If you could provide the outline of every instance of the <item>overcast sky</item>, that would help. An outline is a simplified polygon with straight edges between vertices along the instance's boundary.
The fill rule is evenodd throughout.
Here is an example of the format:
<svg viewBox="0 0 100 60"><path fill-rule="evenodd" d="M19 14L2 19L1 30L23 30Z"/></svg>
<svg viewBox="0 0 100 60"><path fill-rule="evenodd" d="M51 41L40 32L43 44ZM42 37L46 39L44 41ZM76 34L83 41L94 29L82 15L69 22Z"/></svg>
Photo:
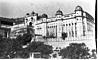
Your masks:
<svg viewBox="0 0 100 60"><path fill-rule="evenodd" d="M60 8L63 12L65 14L73 13L75 9L76 6L78 5L82 6L83 10L86 11L94 17L95 17L95 0L0 0L0 17L11 17L16 18L17 17L21 17L25 16L26 13L32 13L30 12L34 11L40 15L44 13L48 14L50 17L55 15L56 11Z"/></svg>

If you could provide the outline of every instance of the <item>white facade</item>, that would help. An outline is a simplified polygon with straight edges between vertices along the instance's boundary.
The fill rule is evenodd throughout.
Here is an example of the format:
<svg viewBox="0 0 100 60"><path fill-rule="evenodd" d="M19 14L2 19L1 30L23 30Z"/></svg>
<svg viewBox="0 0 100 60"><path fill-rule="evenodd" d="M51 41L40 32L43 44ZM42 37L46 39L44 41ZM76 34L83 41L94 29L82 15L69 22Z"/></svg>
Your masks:
<svg viewBox="0 0 100 60"><path fill-rule="evenodd" d="M74 13L64 15L62 12L63 11L58 10L56 13L55 17L47 18L43 17L38 20L38 18L37 20L38 14L37 16L35 15L31 15L27 17L26 16L25 24L28 25L29 25L30 22L32 22L32 26L33 25L35 30L35 34L38 34L42 36L47 36L47 33L49 35L53 35L57 37L62 37L62 33L66 33L68 37L76 37L85 36L88 32L88 27L93 28L94 28L93 25L95 23L91 22L90 21L93 21L90 19L91 20L89 21L86 19L89 19L87 16L86 14L88 14L84 11L83 10L80 6L77 6L74 12ZM34 19L31 19L32 18ZM91 25L88 25L89 24Z"/></svg>
<svg viewBox="0 0 100 60"><path fill-rule="evenodd" d="M38 15L30 15L25 18L25 25L29 25L30 22L32 22L35 30L35 34L43 36L53 36L57 38L61 38L62 37L62 33L65 33L66 35L66 39L64 40L72 40L70 39L74 40L77 39L75 40L80 40L84 39L82 40L92 39L94 43L95 41L95 31L94 33L95 29L95 25L93 17L82 9L82 7L78 6L76 7L74 12L70 14L62 14L64 13L60 10L57 11L55 15L55 17L48 18L43 16L42 14L42 17L40 19L36 19L38 18ZM33 19L30 18L33 17Z"/></svg>

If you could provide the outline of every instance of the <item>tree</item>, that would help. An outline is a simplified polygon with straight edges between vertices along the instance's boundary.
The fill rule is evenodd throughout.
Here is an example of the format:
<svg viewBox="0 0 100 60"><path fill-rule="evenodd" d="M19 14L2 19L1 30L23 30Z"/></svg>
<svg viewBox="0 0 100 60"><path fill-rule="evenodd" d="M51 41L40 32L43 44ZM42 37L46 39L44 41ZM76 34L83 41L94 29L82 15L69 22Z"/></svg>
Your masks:
<svg viewBox="0 0 100 60"><path fill-rule="evenodd" d="M72 44L68 44L70 45L65 48L60 50L60 53L59 53L62 57L62 58L75 59L88 59L90 57L87 57L91 54L89 54L89 50L87 46L86 48L86 45L83 43L70 43Z"/></svg>
<svg viewBox="0 0 100 60"><path fill-rule="evenodd" d="M31 42L27 48L25 49L30 52L28 53L36 52L40 52L42 57L45 56L43 55L49 56L49 53L50 55L53 51L52 48L53 50L52 46L46 45L42 42L33 42L32 43Z"/></svg>
<svg viewBox="0 0 100 60"><path fill-rule="evenodd" d="M35 51L36 52L40 52L41 53L41 57L44 58L49 58L51 56L49 54L53 53L53 52L52 48L53 50L52 46L47 45L43 44L40 46L39 45Z"/></svg>
<svg viewBox="0 0 100 60"><path fill-rule="evenodd" d="M12 50L14 54L16 51L15 57L26 58L30 57L29 56L29 51L25 50L27 49L22 47L25 45L26 45L31 42L32 36L33 35L27 33L23 34L21 37L21 35L17 36L17 37L13 42Z"/></svg>
<svg viewBox="0 0 100 60"><path fill-rule="evenodd" d="M96 50L94 49L93 48L91 52L92 52L91 58L93 59L96 59L97 58L96 55Z"/></svg>
<svg viewBox="0 0 100 60"><path fill-rule="evenodd" d="M1 35L0 38L1 36L0 41L0 58L29 58L29 54L33 52L39 52L43 54L50 55L48 54L52 53L52 46L46 45L42 42L37 42L33 41L35 42L30 42L32 38L32 35L30 34L23 34L23 36L19 35L16 39L4 38L3 39ZM23 45L27 45L27 46L26 48L23 48ZM28 45L26 44L30 44Z"/></svg>
<svg viewBox="0 0 100 60"><path fill-rule="evenodd" d="M31 34L26 33L24 34L23 35L23 36L20 35L15 39L20 43L18 44L25 45L30 42L31 42L32 36Z"/></svg>
<svg viewBox="0 0 100 60"><path fill-rule="evenodd" d="M3 38L0 36L0 58L15 58L17 55L20 55L21 57L23 56L26 56L26 54L28 54L28 53L24 52L25 49L21 46L26 45L27 43L30 43L31 40L32 39L31 34L23 34L23 36L20 35L16 39L10 39L10 38ZM23 55L21 56L21 55ZM28 55L27 55L28 56Z"/></svg>
<svg viewBox="0 0 100 60"><path fill-rule="evenodd" d="M43 54L48 54L52 53L52 48L53 50L52 46L46 45L42 42L32 42L26 49L31 52L41 52ZM44 51L44 49L45 49L45 50Z"/></svg>
<svg viewBox="0 0 100 60"><path fill-rule="evenodd" d="M47 54L47 55L52 53L53 51L52 50L52 46L42 44L40 47L39 45L35 51L37 52L41 52L43 54ZM44 49L45 49L45 50L44 51Z"/></svg>
<svg viewBox="0 0 100 60"><path fill-rule="evenodd" d="M42 42L34 42L30 43L27 47L26 50L30 52L30 53L35 51L35 49L38 49L36 48L40 46L44 43Z"/></svg>
<svg viewBox="0 0 100 60"><path fill-rule="evenodd" d="M0 40L0 57L3 58L10 58L10 56L9 56L11 53L12 52L13 40L9 38L3 38L1 39Z"/></svg>

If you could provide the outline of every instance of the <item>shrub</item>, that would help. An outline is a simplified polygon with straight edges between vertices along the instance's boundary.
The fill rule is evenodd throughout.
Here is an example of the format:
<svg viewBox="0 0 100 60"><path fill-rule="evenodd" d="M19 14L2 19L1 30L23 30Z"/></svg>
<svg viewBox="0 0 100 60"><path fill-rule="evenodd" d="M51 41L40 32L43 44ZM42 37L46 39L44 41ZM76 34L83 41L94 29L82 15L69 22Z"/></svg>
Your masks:
<svg viewBox="0 0 100 60"><path fill-rule="evenodd" d="M90 57L87 57L91 54L89 54L89 50L87 46L86 48L86 45L83 43L70 43L72 44L68 44L70 45L65 48L60 50L60 53L59 53L62 57L62 58L75 59L88 59Z"/></svg>

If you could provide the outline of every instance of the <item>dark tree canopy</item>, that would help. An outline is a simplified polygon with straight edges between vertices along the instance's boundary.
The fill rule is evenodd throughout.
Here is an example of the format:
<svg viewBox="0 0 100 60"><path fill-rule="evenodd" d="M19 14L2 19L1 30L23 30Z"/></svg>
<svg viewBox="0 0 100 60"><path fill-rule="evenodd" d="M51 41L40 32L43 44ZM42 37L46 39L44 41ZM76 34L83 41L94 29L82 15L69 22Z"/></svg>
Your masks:
<svg viewBox="0 0 100 60"><path fill-rule="evenodd" d="M1 36L0 37L0 58L5 58L3 59L8 58L29 58L29 54L35 52L40 52L42 54L48 55L52 53L53 51L52 50L52 46L46 45L42 42L34 42L36 41L31 42L32 36L32 34L26 33L25 34L17 36L17 38L16 39L4 38ZM25 48L23 48L24 45L26 45L28 46ZM30 44L28 45L26 44Z"/></svg>
<svg viewBox="0 0 100 60"><path fill-rule="evenodd" d="M70 45L65 48L61 50L59 54L64 58L75 59L82 59L89 58L87 56L89 55L89 51L88 47L85 47L87 46L83 43L70 43L72 44L68 44Z"/></svg>
<svg viewBox="0 0 100 60"><path fill-rule="evenodd" d="M26 49L31 52L41 52L43 54L47 54L47 55L52 53L53 52L52 48L53 50L52 46L46 45L42 42L32 42ZM44 51L44 49L45 49L45 50Z"/></svg>
<svg viewBox="0 0 100 60"><path fill-rule="evenodd" d="M16 39L21 45L26 45L27 43L31 42L32 36L31 34L23 34L23 36L19 35Z"/></svg>

